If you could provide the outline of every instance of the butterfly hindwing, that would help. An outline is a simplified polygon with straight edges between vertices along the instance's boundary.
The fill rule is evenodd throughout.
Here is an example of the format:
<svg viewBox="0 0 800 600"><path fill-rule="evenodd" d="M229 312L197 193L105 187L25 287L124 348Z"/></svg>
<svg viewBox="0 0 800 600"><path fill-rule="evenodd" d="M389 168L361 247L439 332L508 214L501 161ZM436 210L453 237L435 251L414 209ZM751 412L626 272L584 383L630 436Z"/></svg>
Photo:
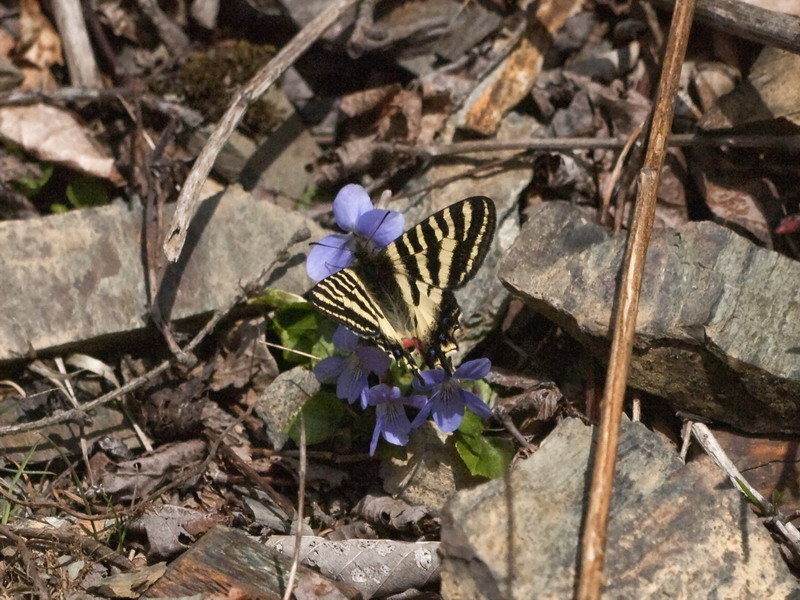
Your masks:
<svg viewBox="0 0 800 600"><path fill-rule="evenodd" d="M374 339L387 351L398 357L404 356L411 364L409 349L416 348L422 351L425 362L431 367L437 360L445 366L445 353L455 347L454 333L460 312L452 290L461 287L474 276L484 259L493 238L496 219L493 201L484 197L473 197L449 206L421 222L376 254L359 254L355 264L320 281L309 293L310 301L324 313L362 337Z"/></svg>

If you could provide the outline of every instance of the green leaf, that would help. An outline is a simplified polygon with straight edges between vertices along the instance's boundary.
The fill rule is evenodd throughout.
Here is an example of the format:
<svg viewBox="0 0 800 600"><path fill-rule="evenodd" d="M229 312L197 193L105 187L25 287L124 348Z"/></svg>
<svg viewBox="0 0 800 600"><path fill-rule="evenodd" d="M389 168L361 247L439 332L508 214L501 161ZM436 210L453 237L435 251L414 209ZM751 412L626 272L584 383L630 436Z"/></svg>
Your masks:
<svg viewBox="0 0 800 600"><path fill-rule="evenodd" d="M275 288L265 288L261 294L249 300L251 304L261 305L273 308L281 308L290 304L305 302L301 296Z"/></svg>
<svg viewBox="0 0 800 600"><path fill-rule="evenodd" d="M321 358L327 357L333 353L333 346L331 340L336 325L317 312L309 302L295 302L284 306L276 310L272 322L274 330L278 333L282 345L293 350ZM309 364L312 359L303 355L288 351L284 351L284 359L294 364Z"/></svg>
<svg viewBox="0 0 800 600"><path fill-rule="evenodd" d="M69 184L66 189L66 195L69 202L76 209L106 205L109 201L109 196L105 184L99 179L86 176L76 176Z"/></svg>
<svg viewBox="0 0 800 600"><path fill-rule="evenodd" d="M504 475L515 453L513 443L505 439L483 435L484 428L479 418L471 412L467 410L461 425L455 433L456 449L472 475L494 478Z"/></svg>
<svg viewBox="0 0 800 600"><path fill-rule="evenodd" d="M51 177L53 172L53 163L43 163L41 167L41 172L40 176L35 178L27 177L21 177L13 182L15 189L27 197L30 198L34 196L47 184Z"/></svg>
<svg viewBox="0 0 800 600"><path fill-rule="evenodd" d="M303 413L306 432L306 441L308 445L317 444L332 438L339 434L345 426L343 422L349 415L345 402L337 398L333 393L326 391L320 391L306 401L302 408L290 423L286 432L293 441L299 445L300 438L299 423L299 415Z"/></svg>

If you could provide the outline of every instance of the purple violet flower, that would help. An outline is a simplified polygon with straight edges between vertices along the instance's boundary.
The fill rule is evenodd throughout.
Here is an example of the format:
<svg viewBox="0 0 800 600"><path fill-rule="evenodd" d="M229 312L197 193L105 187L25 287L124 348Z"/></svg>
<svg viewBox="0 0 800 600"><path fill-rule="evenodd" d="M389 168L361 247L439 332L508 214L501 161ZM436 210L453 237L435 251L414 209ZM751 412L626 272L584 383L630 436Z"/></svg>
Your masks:
<svg viewBox="0 0 800 600"><path fill-rule="evenodd" d="M330 234L314 245L309 253L306 264L309 277L317 282L349 266L358 250L374 253L383 248L402 234L404 229L404 216L398 212L374 208L368 194L362 186L355 184L349 184L341 188L333 202L333 213L338 226L347 233Z"/></svg>
<svg viewBox="0 0 800 600"><path fill-rule="evenodd" d="M371 372L380 377L391 365L391 358L378 348L370 346L358 346L358 337L343 326L339 326L333 337L334 346L344 352L344 356L336 355L325 358L318 362L313 371L318 380L322 382L328 379L337 377L336 394L338 398L345 399L352 405L360 397L362 409L367 406L368 377Z"/></svg>
<svg viewBox="0 0 800 600"><path fill-rule="evenodd" d="M419 391L432 391L430 399L411 424L413 428L419 425L432 414L434 420L441 432L446 433L456 430L460 425L464 415L464 409L468 408L482 419L487 419L492 415L492 411L480 397L462 388L460 381L477 380L481 379L487 375L491 368L490 359L482 358L463 363L451 376L443 370L437 369L420 372L419 376L423 383L415 380L413 386Z"/></svg>
<svg viewBox="0 0 800 600"><path fill-rule="evenodd" d="M370 456L374 455L380 435L391 444L402 446L407 445L412 425L405 411L405 405L421 408L426 401L426 397L417 395L402 398L399 387L391 387L385 384L380 384L368 390L368 404L376 407L376 422L370 446Z"/></svg>

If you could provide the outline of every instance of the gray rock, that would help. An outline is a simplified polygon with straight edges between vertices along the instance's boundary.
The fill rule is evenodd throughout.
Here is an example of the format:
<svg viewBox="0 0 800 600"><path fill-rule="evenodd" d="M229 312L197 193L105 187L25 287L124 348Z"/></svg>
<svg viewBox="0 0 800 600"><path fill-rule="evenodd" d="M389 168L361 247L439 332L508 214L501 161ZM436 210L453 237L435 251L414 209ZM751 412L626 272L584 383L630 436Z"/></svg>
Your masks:
<svg viewBox="0 0 800 600"><path fill-rule="evenodd" d="M317 379L307 368L299 366L282 373L266 388L261 396L256 402L255 410L257 415L265 422L267 436L275 449L281 449L289 439L287 434L291 423L304 404L306 400L318 392L321 386Z"/></svg>
<svg viewBox="0 0 800 600"><path fill-rule="evenodd" d="M662 436L646 429L643 425L626 421L622 426L606 557L606 598L693 598L784 597L793 589L794 581L766 530L711 460L704 459L683 467L670 443ZM442 592L444 598L560 599L573 597L583 518L591 473L593 429L568 418L548 437L536 454L516 467L509 476L456 494L443 515L442 546L443 551Z"/></svg>
<svg viewBox="0 0 800 600"><path fill-rule="evenodd" d="M693 222L675 230L654 230L647 258L629 381L630 385L668 399L675 408L715 419L751 432L800 431L800 305L796 282L800 281L800 263L757 246L728 229L709 222ZM546 202L532 210L531 219L501 265L500 276L507 287L534 309L552 319L606 361L610 345L609 328L626 236L612 237L594 221L593 215L564 203Z"/></svg>
<svg viewBox="0 0 800 600"><path fill-rule="evenodd" d="M0 363L58 349L106 336L141 331L147 324L148 296L145 289L146 276L142 257L142 209L111 205L32 220L0 222L0 245L9 249L0 267L4 290L0 300ZM287 212L269 203L256 201L238 187L205 200L191 227L187 244L179 263L168 267L159 300L164 318L181 319L204 314L227 305L242 286L259 275L287 245L292 235L304 226L310 229L314 240L323 236L320 228L297 212ZM270 285L301 294L311 285L303 266L309 246L303 242L290 248L291 260L276 266ZM166 210L165 222L169 222L171 210Z"/></svg>

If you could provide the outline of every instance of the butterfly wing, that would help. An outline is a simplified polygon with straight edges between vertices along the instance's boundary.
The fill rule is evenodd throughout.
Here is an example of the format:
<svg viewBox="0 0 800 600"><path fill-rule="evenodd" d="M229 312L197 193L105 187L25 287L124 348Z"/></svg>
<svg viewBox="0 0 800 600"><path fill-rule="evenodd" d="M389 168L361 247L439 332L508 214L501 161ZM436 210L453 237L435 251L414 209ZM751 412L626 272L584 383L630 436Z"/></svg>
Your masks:
<svg viewBox="0 0 800 600"><path fill-rule="evenodd" d="M473 277L481 265L491 244L496 226L496 214L493 201L486 197L477 196L466 199L447 207L424 220L389 245L385 250L392 261L399 266L409 279L420 280L440 289L458 289Z"/></svg>
<svg viewBox="0 0 800 600"><path fill-rule="evenodd" d="M354 266L340 271L319 282L309 293L309 300L325 314L363 337L373 339L397 358L404 356L411 362L409 351L413 347L421 350L426 363L432 367L437 359L444 365L444 354L455 346L453 332L458 323L459 307L451 290L462 286L474 276L484 259L492 240L496 222L494 204L489 198L473 197L449 206L421 222L390 244L379 254L360 258Z"/></svg>

